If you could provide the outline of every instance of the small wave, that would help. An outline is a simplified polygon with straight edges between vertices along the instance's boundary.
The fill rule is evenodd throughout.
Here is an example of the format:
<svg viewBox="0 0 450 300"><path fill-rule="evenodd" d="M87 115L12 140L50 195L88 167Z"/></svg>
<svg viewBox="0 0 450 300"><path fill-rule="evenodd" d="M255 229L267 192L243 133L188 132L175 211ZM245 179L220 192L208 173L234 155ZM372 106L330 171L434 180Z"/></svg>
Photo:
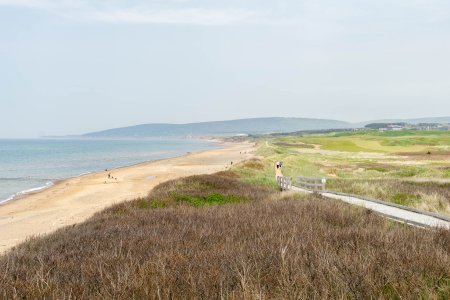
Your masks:
<svg viewBox="0 0 450 300"><path fill-rule="evenodd" d="M82 173L74 177L76 177L82 176L94 173L92 172L86 172Z"/></svg>
<svg viewBox="0 0 450 300"><path fill-rule="evenodd" d="M48 181L44 186L33 188L22 191L16 193L4 200L0 200L0 204L4 204L4 203L12 200L18 197L22 196L35 192L43 190L47 188L48 188L54 184L52 181Z"/></svg>
<svg viewBox="0 0 450 300"><path fill-rule="evenodd" d="M29 177L0 177L0 181L28 181L32 180L43 181L50 181L54 179L45 178Z"/></svg>

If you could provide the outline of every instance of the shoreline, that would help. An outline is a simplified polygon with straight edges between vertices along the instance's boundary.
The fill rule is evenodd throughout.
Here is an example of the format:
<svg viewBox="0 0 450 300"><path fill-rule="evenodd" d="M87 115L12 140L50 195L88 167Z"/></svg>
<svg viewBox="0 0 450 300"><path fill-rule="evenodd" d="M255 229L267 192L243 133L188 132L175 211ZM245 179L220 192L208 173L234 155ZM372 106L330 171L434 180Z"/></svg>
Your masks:
<svg viewBox="0 0 450 300"><path fill-rule="evenodd" d="M62 181L93 174L101 173L105 171L99 170L84 172L80 174L63 178L56 179L50 180L44 185L23 190L15 193L9 196L5 199L0 199L0 207L9 203L13 201L19 200L27 197L27 196L42 192L55 185ZM219 149L223 146L220 145L225 142L219 139L218 139L209 139L204 140L218 148L203 150L195 150L187 152L183 154L171 157L162 158L151 160L147 160L139 162L121 166L115 167L111 169L106 169L110 172L124 168L136 166L142 164L154 162L162 160L175 158L184 156L189 154Z"/></svg>
<svg viewBox="0 0 450 300"><path fill-rule="evenodd" d="M52 186L60 180L49 180L45 185L28 189L17 192L7 198L3 200L0 200L0 206L10 202L11 201L17 200L27 196L28 195L42 191Z"/></svg>
<svg viewBox="0 0 450 300"><path fill-rule="evenodd" d="M154 186L164 181L197 174L209 174L228 169L231 161L235 163L252 157L256 146L249 142L220 142L217 149L191 151L180 156L142 162L105 171L95 172L56 181L53 185L47 188L33 192L0 204L0 253L3 253L31 236L46 234L62 227L75 224L84 221L95 213L114 204L146 196ZM110 173L115 179L110 179L106 175Z"/></svg>

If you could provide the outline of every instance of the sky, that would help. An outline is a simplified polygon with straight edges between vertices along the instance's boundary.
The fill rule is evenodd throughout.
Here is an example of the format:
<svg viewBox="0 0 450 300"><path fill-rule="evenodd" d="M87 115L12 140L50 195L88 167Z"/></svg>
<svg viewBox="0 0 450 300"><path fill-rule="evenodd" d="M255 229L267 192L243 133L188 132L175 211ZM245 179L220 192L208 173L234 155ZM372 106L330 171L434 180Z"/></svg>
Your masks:
<svg viewBox="0 0 450 300"><path fill-rule="evenodd" d="M355 122L374 119L450 116L450 0L438 0L172 0L133 1L110 0L0 0L0 138L18 138L73 134L146 123L182 123L268 116L326 118Z"/></svg>

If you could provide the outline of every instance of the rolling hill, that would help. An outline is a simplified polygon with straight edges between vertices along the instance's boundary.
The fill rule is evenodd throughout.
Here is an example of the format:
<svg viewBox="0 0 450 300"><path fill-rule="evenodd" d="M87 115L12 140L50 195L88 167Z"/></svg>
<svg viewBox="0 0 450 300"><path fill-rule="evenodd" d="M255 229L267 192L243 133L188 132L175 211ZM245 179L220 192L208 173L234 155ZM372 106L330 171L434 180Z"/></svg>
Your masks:
<svg viewBox="0 0 450 300"><path fill-rule="evenodd" d="M425 123L450 123L450 117L438 117L407 119L393 119L375 120L356 123L328 119L272 117L270 118L256 118L194 123L180 124L158 123L145 124L87 133L81 136L88 138L130 138L165 137L169 136L176 137L218 135L259 134L295 132L313 130L346 129L349 128L360 128L370 123L382 123L403 122L412 124Z"/></svg>
<svg viewBox="0 0 450 300"><path fill-rule="evenodd" d="M258 118L195 123L181 124L146 124L106 130L84 134L83 137L101 138L144 137L175 136L190 136L213 135L257 134L285 132L290 132L302 130L334 129L351 128L354 126L350 123L336 120L303 118L281 118L276 117L272 118Z"/></svg>

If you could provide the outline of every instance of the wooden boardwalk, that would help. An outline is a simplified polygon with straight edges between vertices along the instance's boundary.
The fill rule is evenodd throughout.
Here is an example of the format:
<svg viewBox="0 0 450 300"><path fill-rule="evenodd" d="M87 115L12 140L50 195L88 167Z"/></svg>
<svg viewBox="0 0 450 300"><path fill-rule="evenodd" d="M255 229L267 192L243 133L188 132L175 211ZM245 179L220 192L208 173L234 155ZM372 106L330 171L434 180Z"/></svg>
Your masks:
<svg viewBox="0 0 450 300"><path fill-rule="evenodd" d="M292 182L292 179L288 177L277 177L277 181L281 189L294 191L311 193L316 192L327 198L339 200L347 203L364 207L390 219L411 225L422 227L441 228L450 229L450 218L434 213L423 211L409 207L399 205L392 203L374 199L367 198L355 195L326 191L325 182L320 178L315 178L314 184L311 178L302 181L298 184L299 180ZM318 181L324 184L319 186ZM306 177L297 177L301 179Z"/></svg>

